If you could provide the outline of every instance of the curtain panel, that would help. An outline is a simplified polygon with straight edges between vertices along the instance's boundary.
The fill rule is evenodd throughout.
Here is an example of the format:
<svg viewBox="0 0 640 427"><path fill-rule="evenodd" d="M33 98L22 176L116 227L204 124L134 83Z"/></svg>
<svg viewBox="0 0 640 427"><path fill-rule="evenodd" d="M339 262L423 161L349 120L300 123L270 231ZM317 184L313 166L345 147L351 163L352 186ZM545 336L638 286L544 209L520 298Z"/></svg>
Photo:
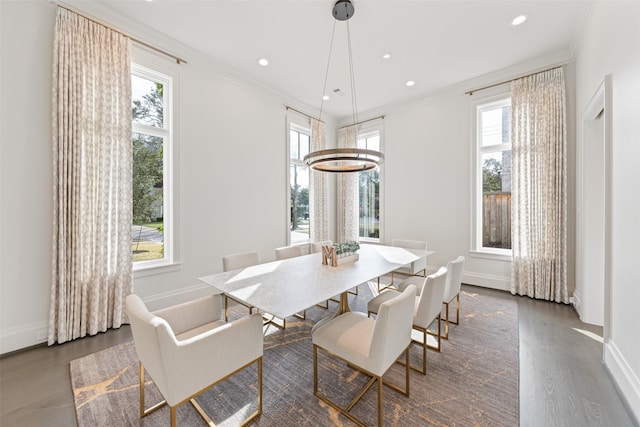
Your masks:
<svg viewBox="0 0 640 427"><path fill-rule="evenodd" d="M512 266L511 293L557 302L570 303L567 282L567 238L566 115L565 86L562 67L520 79L512 82L512 117L511 128L512 150Z"/></svg>
<svg viewBox="0 0 640 427"><path fill-rule="evenodd" d="M65 9L58 8L53 49L52 121L53 169L53 245L51 297L48 344L60 343L121 326L124 317L123 304L132 287L132 190L130 41L127 37Z"/></svg>
<svg viewBox="0 0 640 427"><path fill-rule="evenodd" d="M312 181L310 191L310 204L311 220L310 241L315 242L329 240L328 215L328 181L326 173L311 170ZM326 149L326 124L316 119L311 118L311 152Z"/></svg>
<svg viewBox="0 0 640 427"><path fill-rule="evenodd" d="M359 174L355 173L340 173L337 177L337 242L355 241L359 241L358 200L358 182ZM338 138L338 148L357 148L357 129L356 125L340 128Z"/></svg>

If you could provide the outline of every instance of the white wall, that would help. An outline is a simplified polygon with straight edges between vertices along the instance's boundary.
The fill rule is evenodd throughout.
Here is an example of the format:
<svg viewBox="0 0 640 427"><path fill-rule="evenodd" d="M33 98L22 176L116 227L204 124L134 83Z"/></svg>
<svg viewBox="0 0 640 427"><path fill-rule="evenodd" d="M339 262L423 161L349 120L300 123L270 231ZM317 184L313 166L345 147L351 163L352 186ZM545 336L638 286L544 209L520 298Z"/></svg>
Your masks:
<svg viewBox="0 0 640 427"><path fill-rule="evenodd" d="M431 271L460 255L466 256L464 282L508 290L511 262L470 257L471 239L471 131L470 126L471 104L475 99L465 95L461 87L426 99L394 108L386 113L385 122L385 242L390 243L393 238L405 238L428 241L428 248L436 253L427 259Z"/></svg>
<svg viewBox="0 0 640 427"><path fill-rule="evenodd" d="M314 115L314 110L295 103L281 95L231 75L194 52L155 33L147 33L142 37L186 58L189 64L174 65L179 72L179 130L175 149L176 163L176 216L179 220L180 266L161 274L135 274L133 288L153 309L212 291L196 279L201 276L222 270L221 259L224 254L256 249L264 261L274 260L274 248L285 244L289 232L286 219L286 103ZM56 8L53 3L38 1L0 1L2 54L1 75L1 104L0 285L0 354L46 341L51 285L52 206L51 105L51 73L53 37ZM85 2L80 5L86 12L140 36L141 28L104 10L90 9L100 7ZM335 123L326 117L328 146L335 145ZM330 197L330 208L335 207L335 197ZM172 61L157 56L156 61Z"/></svg>
<svg viewBox="0 0 640 427"><path fill-rule="evenodd" d="M612 257L611 268L611 292L610 323L605 334L605 363L626 399L636 418L640 421L640 344L638 328L640 324L640 271L637 264L640 259L640 221L638 221L640 209L640 140L640 3L634 1L595 2L576 61L576 103L578 115L582 113L606 75L611 73L612 83L612 130L612 189L610 210L612 227L611 244ZM583 137L579 119L576 130L578 142Z"/></svg>
<svg viewBox="0 0 640 427"><path fill-rule="evenodd" d="M1 73L0 80L1 119L0 192L0 328L0 353L46 341L50 297L52 228L51 219L52 208L51 125L51 85L52 39L55 9L43 2L0 2Z"/></svg>

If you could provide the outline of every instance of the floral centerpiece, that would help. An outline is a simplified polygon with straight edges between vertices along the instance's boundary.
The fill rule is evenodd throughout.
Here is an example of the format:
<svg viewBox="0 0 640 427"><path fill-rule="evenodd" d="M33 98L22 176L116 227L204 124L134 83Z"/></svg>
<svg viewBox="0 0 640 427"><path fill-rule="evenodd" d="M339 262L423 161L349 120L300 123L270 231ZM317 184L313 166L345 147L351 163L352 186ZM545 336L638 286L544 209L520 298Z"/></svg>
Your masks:
<svg viewBox="0 0 640 427"><path fill-rule="evenodd" d="M336 249L336 255L340 258L355 255L360 248L359 242L355 241L349 241L341 243L335 243L334 246Z"/></svg>

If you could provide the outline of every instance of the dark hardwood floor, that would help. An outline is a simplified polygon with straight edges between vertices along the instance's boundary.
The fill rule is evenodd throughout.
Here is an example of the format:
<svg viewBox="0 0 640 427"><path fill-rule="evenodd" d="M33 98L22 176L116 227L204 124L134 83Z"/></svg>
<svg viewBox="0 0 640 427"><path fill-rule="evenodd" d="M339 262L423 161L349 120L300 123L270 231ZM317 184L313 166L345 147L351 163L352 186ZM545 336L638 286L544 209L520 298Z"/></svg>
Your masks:
<svg viewBox="0 0 640 427"><path fill-rule="evenodd" d="M631 427L637 425L625 407L602 363L602 343L593 338L602 337L602 328L581 323L572 307L514 296L519 306L520 356L520 425L524 427L576 426ZM69 374L69 361L131 339L130 327L126 326L100 335L50 347L40 346L0 357L0 425L9 427L76 426L76 420ZM502 292L464 285L463 290L483 293Z"/></svg>

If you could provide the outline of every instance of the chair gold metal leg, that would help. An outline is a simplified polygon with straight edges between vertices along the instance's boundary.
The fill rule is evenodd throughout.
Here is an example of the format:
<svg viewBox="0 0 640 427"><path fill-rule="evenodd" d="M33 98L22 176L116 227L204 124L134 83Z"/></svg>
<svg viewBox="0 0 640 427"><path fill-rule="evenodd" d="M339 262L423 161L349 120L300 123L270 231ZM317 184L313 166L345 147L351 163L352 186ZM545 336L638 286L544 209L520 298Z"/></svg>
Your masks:
<svg viewBox="0 0 640 427"><path fill-rule="evenodd" d="M145 384L144 380L145 374L144 366L140 361L139 366L139 373L140 395L140 417L142 418L154 412L167 404L166 400L163 400L160 402L145 410Z"/></svg>
<svg viewBox="0 0 640 427"><path fill-rule="evenodd" d="M457 325L459 324L460 308L460 294L459 292L456 296L456 319L455 321L451 320L450 321L451 324Z"/></svg>
<svg viewBox="0 0 640 427"><path fill-rule="evenodd" d="M443 339L448 340L449 330L449 304L448 302L444 302L444 307L445 317L444 321L445 325L445 332L443 336L442 337Z"/></svg>
<svg viewBox="0 0 640 427"><path fill-rule="evenodd" d="M403 389L397 385L383 380L382 376L375 375L370 372L350 363L338 356L334 355L333 356L347 363L349 367L365 375L371 377L367 383L346 407L339 406L318 390L318 346L314 344L313 349L314 387L314 395L333 408L338 411L350 420L359 426L365 427L364 423L349 412L373 385L377 380L378 384L377 396L378 394L378 426L383 426L384 419L383 412L383 386L387 386L393 390L409 397L410 387L409 352L411 344L405 349L405 363L407 367L405 374L405 388Z"/></svg>
<svg viewBox="0 0 640 427"><path fill-rule="evenodd" d="M383 427L383 406L382 408L383 402L383 383L382 378L377 378L378 384L378 425L379 427Z"/></svg>
<svg viewBox="0 0 640 427"><path fill-rule="evenodd" d="M422 346L423 354L422 375L426 375L427 354L427 335L426 330L427 329L423 330L423 344Z"/></svg>
<svg viewBox="0 0 640 427"><path fill-rule="evenodd" d="M448 340L449 336L449 323L456 325L460 324L459 323L459 316L460 296L459 292L456 296L456 320L449 319L449 306L450 302L444 302L445 308L445 332L442 336L443 339Z"/></svg>
<svg viewBox="0 0 640 427"><path fill-rule="evenodd" d="M247 425L262 413L262 390L262 355L260 357L229 374L214 383L195 393L189 397L173 406L171 406L171 425L175 427L175 414L177 407L189 401L207 424L214 427L215 425L209 416L197 402L195 398L206 392L227 379L257 363L258 398L258 403L256 411L245 419L240 425L243 426Z"/></svg>
<svg viewBox="0 0 640 427"><path fill-rule="evenodd" d="M441 351L441 341L442 337L441 328L441 315L438 315L436 319L437 320L438 330L437 332L432 331L428 329L426 330L427 334L434 336L437 340L437 346L433 346L429 345L429 349L430 348L439 352Z"/></svg>

